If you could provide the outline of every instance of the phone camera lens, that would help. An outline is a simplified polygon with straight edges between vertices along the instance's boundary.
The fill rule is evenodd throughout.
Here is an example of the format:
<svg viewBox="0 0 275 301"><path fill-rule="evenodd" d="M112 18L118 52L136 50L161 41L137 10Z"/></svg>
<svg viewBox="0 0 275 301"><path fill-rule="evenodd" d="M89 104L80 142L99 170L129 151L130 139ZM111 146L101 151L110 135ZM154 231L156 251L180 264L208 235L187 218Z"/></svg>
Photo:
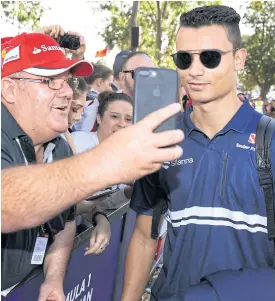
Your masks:
<svg viewBox="0 0 275 301"><path fill-rule="evenodd" d="M145 70L141 70L140 69L139 74L144 77L148 77L150 75L149 71Z"/></svg>

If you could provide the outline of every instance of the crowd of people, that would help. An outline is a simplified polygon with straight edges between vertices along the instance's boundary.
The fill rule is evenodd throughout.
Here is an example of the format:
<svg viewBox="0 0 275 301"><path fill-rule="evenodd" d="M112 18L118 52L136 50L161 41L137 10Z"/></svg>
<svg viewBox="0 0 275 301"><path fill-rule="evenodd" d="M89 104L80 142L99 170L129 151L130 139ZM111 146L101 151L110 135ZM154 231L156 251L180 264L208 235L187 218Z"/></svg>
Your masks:
<svg viewBox="0 0 275 301"><path fill-rule="evenodd" d="M153 217L157 209L168 222L168 232L164 250L163 267L152 291L151 301L233 300L252 301L266 300L273 301L275 274L273 269L274 247L267 234L265 197L259 182L256 166L255 143L251 137L255 134L261 115L250 103L245 94L237 92L237 74L245 66L246 50L242 48L239 25L240 17L231 7L211 5L194 9L181 15L179 29L176 36L176 53L172 55L180 79L179 103L163 108L133 125L133 103L135 71L138 67L156 67L149 55L142 51L132 52L124 49L116 55L113 70L102 64L89 62L84 59L86 48L85 38L81 34L65 30L58 25L44 27L33 33L27 33L1 39L2 56L1 91L2 109L1 149L2 175L2 277L1 294L3 299L37 267L43 265L45 280L40 289L39 301L53 300L64 301L63 282L74 240L79 216L90 216L94 226L89 245L84 255L101 254L108 246L112 230L105 210L115 209L130 200L130 207L138 214L127 256L122 301L139 301L145 287L158 243L151 235ZM153 132L164 120L178 113L178 129L161 133ZM76 49L59 47L58 38L70 34L78 38L80 46ZM275 175L275 136L271 146L271 170ZM243 293L237 288L250 282L250 292ZM264 285L257 287L259 279L264 279ZM271 117L275 110L265 108ZM225 296L230 299L220 299L214 295ZM164 161L169 167L162 168Z"/></svg>
<svg viewBox="0 0 275 301"><path fill-rule="evenodd" d="M273 118L275 118L275 99L268 99L262 100L262 97L260 96L257 98L253 99L246 94L241 92L240 91L237 95L240 100L243 101L248 101L252 107L254 109L259 112L259 113L264 114Z"/></svg>

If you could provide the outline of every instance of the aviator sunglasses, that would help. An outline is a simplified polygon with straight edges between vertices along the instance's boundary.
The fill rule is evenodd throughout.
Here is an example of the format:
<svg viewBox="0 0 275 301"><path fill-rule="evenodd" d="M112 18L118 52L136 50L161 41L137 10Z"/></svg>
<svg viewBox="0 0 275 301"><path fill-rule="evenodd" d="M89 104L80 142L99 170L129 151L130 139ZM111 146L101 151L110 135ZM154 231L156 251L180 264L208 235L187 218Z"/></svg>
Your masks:
<svg viewBox="0 0 275 301"><path fill-rule="evenodd" d="M238 50L239 49L234 49L226 51L223 51L214 49L212 50L203 50L196 52L192 52L192 53L185 51L179 51L176 53L171 55L175 64L178 69L184 70L188 69L192 64L194 54L198 54L201 62L206 68L213 69L219 66L222 56L230 52Z"/></svg>

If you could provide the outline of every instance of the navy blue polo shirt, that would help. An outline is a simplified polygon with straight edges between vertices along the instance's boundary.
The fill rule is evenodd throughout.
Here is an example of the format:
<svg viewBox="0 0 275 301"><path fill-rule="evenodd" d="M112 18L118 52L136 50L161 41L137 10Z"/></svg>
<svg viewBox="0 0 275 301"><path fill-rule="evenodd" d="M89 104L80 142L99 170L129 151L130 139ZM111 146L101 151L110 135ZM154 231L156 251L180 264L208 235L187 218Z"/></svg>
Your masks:
<svg viewBox="0 0 275 301"><path fill-rule="evenodd" d="M164 198L166 202L166 211L165 215L168 222L168 233L164 249L164 264L159 276L152 290L151 300L158 301L182 301L186 292L190 286L198 284L203 277L218 271L229 269L256 268L272 266L274 250L273 243L268 240L267 231L266 209L263 191L259 184L258 175L256 168L255 137L256 129L261 115L253 110L246 101L227 125L211 140L203 133L195 127L191 120L189 111L183 114L177 126L185 132L185 139L181 144L184 151L180 159L165 163L158 174L148 176L136 182L130 207L139 214L152 215L152 206L158 197ZM275 138L273 136L271 156L273 174L275 174Z"/></svg>

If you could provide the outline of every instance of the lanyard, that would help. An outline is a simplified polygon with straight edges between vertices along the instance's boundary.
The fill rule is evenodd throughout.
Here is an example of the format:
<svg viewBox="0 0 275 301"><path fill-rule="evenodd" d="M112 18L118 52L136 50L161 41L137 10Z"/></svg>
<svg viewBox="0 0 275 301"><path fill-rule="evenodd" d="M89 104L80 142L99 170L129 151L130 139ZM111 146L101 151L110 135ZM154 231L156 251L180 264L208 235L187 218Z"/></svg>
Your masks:
<svg viewBox="0 0 275 301"><path fill-rule="evenodd" d="M53 149L55 148L55 144L51 143L48 144L43 156L43 163L51 163L53 160ZM44 237L46 234L45 224L44 223L39 226L39 230L38 235L42 237ZM16 138L16 141L19 147L24 158L25 164L25 165L29 165L19 140L20 139Z"/></svg>

